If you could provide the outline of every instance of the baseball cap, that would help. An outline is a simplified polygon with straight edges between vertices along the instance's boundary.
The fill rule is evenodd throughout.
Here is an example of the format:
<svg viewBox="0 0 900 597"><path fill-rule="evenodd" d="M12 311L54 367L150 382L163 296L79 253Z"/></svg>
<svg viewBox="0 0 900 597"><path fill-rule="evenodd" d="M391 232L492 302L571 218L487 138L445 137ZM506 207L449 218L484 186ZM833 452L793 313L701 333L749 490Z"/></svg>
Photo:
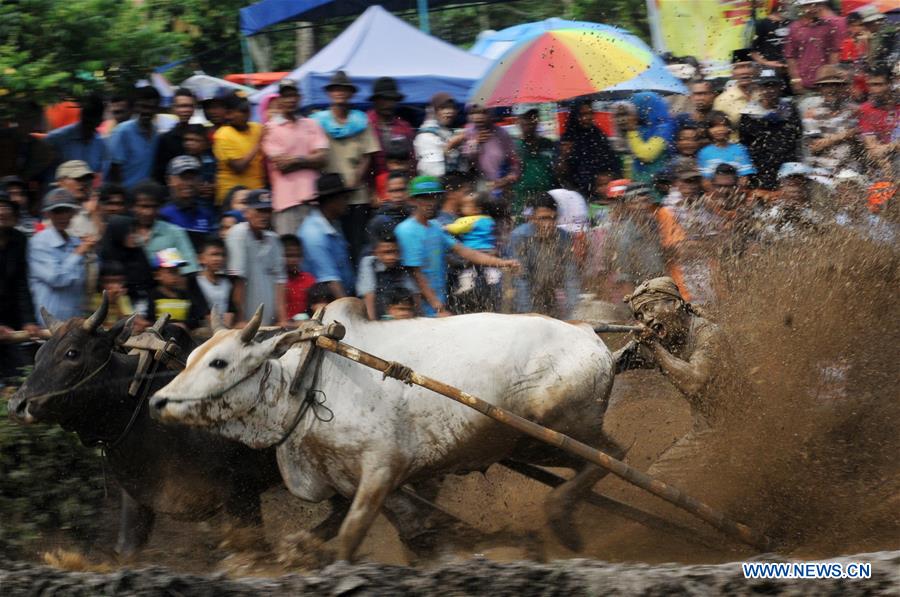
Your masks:
<svg viewBox="0 0 900 597"><path fill-rule="evenodd" d="M179 175L189 171L199 172L201 169L201 164L198 159L192 156L182 155L174 158L169 161L166 171L167 175Z"/></svg>
<svg viewBox="0 0 900 597"><path fill-rule="evenodd" d="M168 248L156 252L154 255L154 265L158 268L177 268L186 265L187 261L182 257L179 251L175 248Z"/></svg>
<svg viewBox="0 0 900 597"><path fill-rule="evenodd" d="M419 176L414 178L410 181L408 189L410 197L422 195L440 194L444 193L443 186L438 178L430 176Z"/></svg>
<svg viewBox="0 0 900 597"><path fill-rule="evenodd" d="M45 195L42 207L42 212L47 212L59 209L71 209L76 210L80 209L80 205L70 192L61 188L57 188L52 190Z"/></svg>
<svg viewBox="0 0 900 597"><path fill-rule="evenodd" d="M67 178L78 179L89 175L93 175L94 173L85 161L77 160L70 160L61 164L57 169L55 175L56 180Z"/></svg>
<svg viewBox="0 0 900 597"><path fill-rule="evenodd" d="M786 162L780 166L777 176L779 180L792 176L799 176L808 177L812 172L810 168L804 164L799 162Z"/></svg>
<svg viewBox="0 0 900 597"><path fill-rule="evenodd" d="M254 190L249 193L246 199L246 207L250 209L272 209L271 193L265 189L257 189L259 190Z"/></svg>
<svg viewBox="0 0 900 597"><path fill-rule="evenodd" d="M773 69L762 69L756 78L756 83L762 85L777 84L779 85L783 83L781 76Z"/></svg>
<svg viewBox="0 0 900 597"><path fill-rule="evenodd" d="M631 182L630 179L619 179L608 182L606 193L608 198L617 198L623 196L628 188L628 186Z"/></svg>
<svg viewBox="0 0 900 597"><path fill-rule="evenodd" d="M288 89L292 89L299 93L299 88L297 84L293 79L286 78L279 81L278 86L279 91L287 90Z"/></svg>

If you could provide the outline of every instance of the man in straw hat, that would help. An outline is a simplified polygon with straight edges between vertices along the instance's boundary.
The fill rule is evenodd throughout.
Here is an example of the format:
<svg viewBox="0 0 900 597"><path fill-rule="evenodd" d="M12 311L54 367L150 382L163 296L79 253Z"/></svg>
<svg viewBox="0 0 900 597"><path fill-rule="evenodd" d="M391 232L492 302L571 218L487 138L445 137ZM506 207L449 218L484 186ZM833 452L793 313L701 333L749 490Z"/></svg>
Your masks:
<svg viewBox="0 0 900 597"><path fill-rule="evenodd" d="M737 374L732 351L724 332L718 325L698 314L690 304L685 302L675 282L669 277L657 277L641 283L632 294L624 297L641 329L625 346L615 353L616 372L642 368L658 368L664 374L689 402L693 420L693 429L665 452L650 469L651 475L678 469L691 458L698 443L712 428L721 422L746 386Z"/></svg>

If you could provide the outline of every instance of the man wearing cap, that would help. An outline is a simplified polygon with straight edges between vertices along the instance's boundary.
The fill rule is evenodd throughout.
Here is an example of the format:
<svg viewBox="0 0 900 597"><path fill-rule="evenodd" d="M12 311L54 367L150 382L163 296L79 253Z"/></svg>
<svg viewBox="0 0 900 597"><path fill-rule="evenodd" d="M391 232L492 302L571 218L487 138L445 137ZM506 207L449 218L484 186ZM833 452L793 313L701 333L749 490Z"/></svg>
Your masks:
<svg viewBox="0 0 900 597"><path fill-rule="evenodd" d="M837 65L825 65L819 69L816 79L818 94L803 113L802 118L806 163L814 168L823 168L831 177L843 168L858 170L857 155L859 148L857 141L856 115L858 108L850 99L849 79L845 71Z"/></svg>
<svg viewBox="0 0 900 597"><path fill-rule="evenodd" d="M795 93L799 95L815 88L816 74L819 68L827 64L838 64L840 48L843 37L841 24L838 19L828 16L827 0L798 0L794 3L800 11L798 20L790 24L784 51L792 88Z"/></svg>
<svg viewBox="0 0 900 597"><path fill-rule="evenodd" d="M284 289L287 278L282 245L278 234L269 229L272 215L272 201L270 193L265 190L254 190L247 196L245 213L246 221L233 226L226 239L228 258L227 273L234 278L234 302L237 307L239 321L247 321L261 304L265 304L264 325L286 325L288 320L286 315Z"/></svg>
<svg viewBox="0 0 900 597"><path fill-rule="evenodd" d="M365 227L371 213L371 200L366 183L369 178L373 161L380 149L379 143L364 111L350 110L350 100L358 90L343 71L337 71L325 88L331 102L330 108L315 113L312 117L324 129L329 141L328 159L324 171L340 174L346 187L353 190L348 197L348 208L342 219L342 230L350 246L352 259L358 256L366 241Z"/></svg>
<svg viewBox="0 0 900 597"><path fill-rule="evenodd" d="M732 350L725 333L718 325L699 315L683 297L674 281L668 277L660 277L642 282L626 300L641 328L623 348L614 353L617 373L633 369L659 369L681 393L690 405L693 421L693 429L665 452L647 472L665 477L688 463L704 436L727 417L737 413L748 387L737 367Z"/></svg>
<svg viewBox="0 0 900 597"><path fill-rule="evenodd" d="M395 228L395 234L400 248L402 265L409 268L423 298L423 308L426 316L445 316L450 314L446 307L447 293L447 253L451 251L473 264L491 267L517 267L519 262L499 258L466 247L446 232L435 219L444 191L441 181L435 177L419 176L410 181L410 194L416 205L414 213Z"/></svg>
<svg viewBox="0 0 900 597"><path fill-rule="evenodd" d="M812 207L813 183L810 177L811 171L809 167L799 162L789 162L782 165L778 173L779 188L776 201L767 209L757 216L756 228L759 240L763 242L770 242L790 238L797 238L816 231L823 222L822 216Z"/></svg>
<svg viewBox="0 0 900 597"><path fill-rule="evenodd" d="M79 239L69 234L67 230L73 217L80 206L68 191L61 187L49 192L44 200L43 211L50 223L49 227L33 236L29 241L28 254L29 284L36 311L42 306L62 320L82 315L85 297L85 274L86 266L85 255L92 252L96 239L92 237Z"/></svg>
<svg viewBox="0 0 900 597"><path fill-rule="evenodd" d="M169 163L167 169L167 181L172 201L161 208L159 214L162 219L187 231L196 252L207 237L215 232L216 214L212 209L200 201L201 167L199 160L192 156L183 155L173 158Z"/></svg>
<svg viewBox="0 0 900 597"><path fill-rule="evenodd" d="M802 124L798 110L790 99L782 97L783 81L776 71L764 68L757 79L757 92L755 100L750 102L742 112L738 128L740 141L747 149L757 171L757 182L759 187L766 190L773 190L777 185L777 171L783 163L798 161L801 154Z"/></svg>
<svg viewBox="0 0 900 597"><path fill-rule="evenodd" d="M72 219L67 232L71 235L79 238L96 235L100 227L97 201L89 201L92 184L95 178L95 174L84 161L72 160L62 164L57 168L55 177L57 186L68 191L71 196L79 205L78 210Z"/></svg>
<svg viewBox="0 0 900 597"><path fill-rule="evenodd" d="M328 283L332 296L339 298L346 296L353 296L355 284L355 272L351 262L349 244L341 230L341 220L346 212L352 190L346 187L340 174L336 173L325 173L317 180L317 205L304 220L297 233L302 243L306 267L319 283Z"/></svg>
<svg viewBox="0 0 900 597"><path fill-rule="evenodd" d="M399 91L396 81L391 77L381 77L375 81L369 101L373 103L373 108L368 111L369 124L375 132L379 143L380 151L375 160L373 171L376 175L386 170L385 152L392 139L401 138L408 142L408 147L413 147L415 133L410 124L396 114L397 105L406 97Z"/></svg>
<svg viewBox="0 0 900 597"><path fill-rule="evenodd" d="M128 189L141 181L152 176L160 135L154 122L159 111L161 98L159 93L153 86L139 87L134 92L134 111L137 117L119 125L114 129L109 139L110 157L110 165L106 179L112 182L119 182Z"/></svg>
<svg viewBox="0 0 900 597"><path fill-rule="evenodd" d="M455 101L449 93L439 92L432 97L427 116L414 140L414 147L418 173L422 175L435 176L439 177L450 171L458 170L459 154L458 149L449 145L455 134L452 127L458 113Z"/></svg>
<svg viewBox="0 0 900 597"><path fill-rule="evenodd" d="M168 165L174 158L186 154L184 143L184 136L196 111L196 99L192 91L183 87L175 90L174 96L172 100L171 111L177 117L177 122L173 128L161 135L155 157L153 178L162 184L166 183Z"/></svg>
<svg viewBox="0 0 900 597"><path fill-rule="evenodd" d="M290 79L283 79L279 84L279 112L267 122L262 147L264 155L268 158L268 171L272 189L274 229L279 235L295 233L310 210L309 204L315 197L315 184L321 169L327 162L328 139L320 125L310 118L298 117L297 112L300 96L296 83Z"/></svg>
<svg viewBox="0 0 900 597"><path fill-rule="evenodd" d="M62 127L48 133L45 139L54 149L57 164L73 160L79 160L86 163L89 168L96 172L104 172L108 165L109 155L106 140L96 131L103 119L104 105L102 98L92 94L80 101L81 114L79 122Z"/></svg>
<svg viewBox="0 0 900 597"><path fill-rule="evenodd" d="M866 63L869 68L891 68L898 62L900 49L897 42L900 37L896 23L887 23L885 14L881 13L878 7L874 3L863 6L856 11L861 17L862 23L869 35L869 41L866 56Z"/></svg>

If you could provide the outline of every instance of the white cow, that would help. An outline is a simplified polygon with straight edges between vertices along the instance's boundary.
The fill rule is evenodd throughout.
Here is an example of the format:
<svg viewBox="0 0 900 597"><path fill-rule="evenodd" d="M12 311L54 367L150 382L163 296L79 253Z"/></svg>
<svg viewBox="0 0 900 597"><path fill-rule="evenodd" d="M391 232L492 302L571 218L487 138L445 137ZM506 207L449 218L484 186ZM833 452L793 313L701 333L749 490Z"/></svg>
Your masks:
<svg viewBox="0 0 900 597"><path fill-rule="evenodd" d="M570 520L575 501L605 473L600 469L520 434L467 407L417 386L410 386L325 350L318 375L307 375L305 389L312 383L334 415L331 420L308 411L277 452L280 469L289 491L306 501L319 502L337 493L353 500L340 528L337 557L349 561L382 506L406 542L423 532L422 526L410 526L415 505L397 488L452 473L480 471L504 458L581 470L572 480L553 491L547 501L548 519L564 543L577 548L579 540ZM344 342L471 393L487 401L619 456L622 450L603 434L602 425L613 380L613 360L609 350L588 325L574 325L542 316L479 314L440 319L369 322L362 301L344 298L328 306L323 322L339 321L347 327ZM151 411L163 421L203 426L259 449L278 444L291 428L305 392L291 397L288 388L302 352L298 346L284 352L278 337L253 341L260 319L259 313L244 331L220 331L190 355L186 369L151 399Z"/></svg>

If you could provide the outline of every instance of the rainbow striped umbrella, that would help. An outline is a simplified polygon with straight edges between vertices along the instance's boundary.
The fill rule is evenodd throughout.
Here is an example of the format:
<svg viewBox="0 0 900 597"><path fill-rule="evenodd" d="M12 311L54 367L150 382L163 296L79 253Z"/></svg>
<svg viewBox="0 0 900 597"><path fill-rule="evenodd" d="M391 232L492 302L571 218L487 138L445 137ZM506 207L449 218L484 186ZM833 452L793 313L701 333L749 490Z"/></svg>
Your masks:
<svg viewBox="0 0 900 597"><path fill-rule="evenodd" d="M471 92L470 101L491 107L525 103L553 102L602 93L611 96L646 90L674 93L687 93L684 85L668 72L663 62L640 39L624 30L603 25L552 19L541 23L529 24L522 37L502 55Z"/></svg>

